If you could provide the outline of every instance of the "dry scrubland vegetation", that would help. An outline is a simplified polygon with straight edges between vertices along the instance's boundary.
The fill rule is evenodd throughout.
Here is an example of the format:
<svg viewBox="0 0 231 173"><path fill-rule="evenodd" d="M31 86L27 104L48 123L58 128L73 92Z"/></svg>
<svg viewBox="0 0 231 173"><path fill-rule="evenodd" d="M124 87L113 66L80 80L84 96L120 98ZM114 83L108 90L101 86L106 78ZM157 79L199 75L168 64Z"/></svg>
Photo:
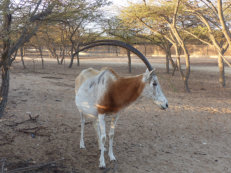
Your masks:
<svg viewBox="0 0 231 173"><path fill-rule="evenodd" d="M32 61L26 61L27 69L23 70L20 61L16 61L11 69L13 82L11 83L7 113L0 121L1 133L0 152L1 158L6 158L5 167L9 170L34 166L41 169L34 169L27 172L127 172L200 172L231 172L230 164L231 122L231 83L227 82L227 88L221 88L217 81L217 72L192 70L190 85L191 93L185 92L178 73L173 77L165 72L164 68L157 68L158 77L164 92L169 101L170 108L166 111L162 111L149 100L144 98L125 110L119 120L115 138L115 154L118 160L114 163L110 163L106 154L107 170L98 170L98 160L99 154L96 137L91 119L87 119L85 136L86 150L79 150L80 128L80 118L74 102L74 81L77 74L83 69L90 67L99 69L104 66L112 67L117 72L122 75L129 75L127 65L127 58L120 58L92 59L82 58L80 67L74 66L70 70L67 66L57 66L55 61L51 62L45 61L45 69L41 69L41 62L34 67ZM132 75L138 74L145 71L145 67L138 58L133 58ZM150 60L154 66L160 66L161 58L151 58ZM203 59L192 59L192 66L198 66L198 62L202 63ZM215 67L215 60L211 60L210 67ZM31 112L31 120L26 112ZM204 64L208 62L204 58Z"/></svg>
<svg viewBox="0 0 231 173"><path fill-rule="evenodd" d="M224 172L231 173L231 151L230 147L231 139L231 90L230 69L231 34L230 30L231 12L231 0L163 0L157 1L145 0L130 4L120 9L119 13L112 17L105 11L110 2L106 0L68 0L64 1L56 0L49 1L43 0L24 1L2 0L0 4L0 66L1 70L0 105L0 172L91 172L120 172L124 173L159 172ZM104 66L112 67L117 72L122 75L130 75L128 71L127 62L132 62L132 75L139 74L145 71L146 67L138 58L134 58L127 46L123 51L118 52L119 48L105 46L115 44L107 39L119 40L138 48L145 55L150 56L150 52L158 56L149 57L149 61L157 68L157 73L164 92L169 101L170 108L166 111L162 111L155 107L152 102L144 98L128 108L123 112L118 124L115 137L115 154L118 161L110 164L107 157L107 168L103 170L98 169L99 152L97 148L95 133L92 127L92 120L88 119L86 125L86 150L79 150L80 124L79 116L74 101L74 80L81 70L90 67L99 69ZM89 46L95 47L102 43L109 52L121 55L117 57L100 57L95 56L88 57L89 53L96 54L97 49L101 55L100 46L79 55L79 51ZM36 55L28 53L29 49L36 50ZM52 59L47 59L47 52ZM216 59L206 58L208 56Z"/></svg>

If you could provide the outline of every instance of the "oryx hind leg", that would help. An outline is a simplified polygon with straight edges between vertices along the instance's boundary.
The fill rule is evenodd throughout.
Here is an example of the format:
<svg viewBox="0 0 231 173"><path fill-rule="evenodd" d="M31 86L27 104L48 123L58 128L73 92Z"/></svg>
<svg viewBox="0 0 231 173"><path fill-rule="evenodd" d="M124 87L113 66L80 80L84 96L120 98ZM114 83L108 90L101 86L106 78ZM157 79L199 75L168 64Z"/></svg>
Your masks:
<svg viewBox="0 0 231 173"><path fill-rule="evenodd" d="M84 131L85 121L85 117L82 111L78 111L80 112L81 124L81 133L80 144L80 148L83 149L85 148L84 139Z"/></svg>
<svg viewBox="0 0 231 173"><path fill-rule="evenodd" d="M96 132L98 143L99 150L101 150L101 142L100 137L101 135L100 130L99 121L97 118L94 123L94 128ZM104 146L104 151L106 151L106 149Z"/></svg>
<svg viewBox="0 0 231 173"><path fill-rule="evenodd" d="M104 117L105 119L105 114L99 114L98 116L100 131L101 148L100 161L99 167L101 168L105 168L106 166L104 156L104 150L105 152L104 148L106 140L106 130L105 121Z"/></svg>
<svg viewBox="0 0 231 173"><path fill-rule="evenodd" d="M111 121L111 123L110 130L108 136L109 134L109 149L108 154L111 162L112 161L116 160L116 159L113 152L113 144L115 129L119 116L119 114L117 114L115 119L114 116Z"/></svg>

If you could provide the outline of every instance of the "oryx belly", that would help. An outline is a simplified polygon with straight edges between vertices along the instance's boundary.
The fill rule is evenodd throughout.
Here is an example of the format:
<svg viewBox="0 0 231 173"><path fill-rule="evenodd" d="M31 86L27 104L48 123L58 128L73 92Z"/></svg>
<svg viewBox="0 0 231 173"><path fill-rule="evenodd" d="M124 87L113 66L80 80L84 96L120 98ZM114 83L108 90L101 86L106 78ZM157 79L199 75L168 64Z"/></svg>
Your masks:
<svg viewBox="0 0 231 173"><path fill-rule="evenodd" d="M97 106L101 99L104 95L108 88L108 84L114 80L115 80L115 78L113 74L111 74L111 72L107 70L106 70L104 71L103 71L97 75L85 81L80 87L76 95L76 104L79 110L83 111L84 114L89 115L98 116L98 113Z"/></svg>
<svg viewBox="0 0 231 173"><path fill-rule="evenodd" d="M81 110L84 114L92 116L97 116L98 112L97 114L96 100L97 102L97 88L95 83L94 78L92 79L86 80L80 87L76 95L75 102L76 100L76 104L79 110Z"/></svg>

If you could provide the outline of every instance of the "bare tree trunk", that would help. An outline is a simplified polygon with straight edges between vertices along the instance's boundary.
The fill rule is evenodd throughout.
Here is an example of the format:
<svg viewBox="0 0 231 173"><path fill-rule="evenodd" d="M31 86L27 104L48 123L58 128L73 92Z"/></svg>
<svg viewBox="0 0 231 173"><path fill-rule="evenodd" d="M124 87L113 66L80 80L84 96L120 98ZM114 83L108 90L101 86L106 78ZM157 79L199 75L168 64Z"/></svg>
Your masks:
<svg viewBox="0 0 231 173"><path fill-rule="evenodd" d="M186 91L189 92L190 92L190 90L188 86L188 81L190 74L190 57L187 49L184 42L180 36L178 32L175 27L175 25L172 25L172 30L177 40L184 52L186 68L185 72L185 76L183 73L183 70L182 72L180 65L179 67L180 57L180 47L176 48L174 49L177 49L177 65L182 78L184 82L184 86Z"/></svg>
<svg viewBox="0 0 231 173"><path fill-rule="evenodd" d="M39 49L38 47L40 54L42 65L42 69L44 69L44 61L43 56L42 49L39 45Z"/></svg>
<svg viewBox="0 0 231 173"><path fill-rule="evenodd" d="M223 56L229 45L229 38L228 38L230 33L229 31L227 32L225 23L224 23L222 11L218 11L220 19L220 21L222 25L222 30L225 37L226 37L227 43L226 43L221 46L222 44L219 44L218 40L215 37L215 36L214 32L207 19L204 15L200 13L196 13L197 17L205 24L208 29L209 32L208 32L210 40L211 40L215 49L217 50L218 54L218 59L219 77L219 82L222 87L225 87L225 76L224 65L224 61ZM218 0L218 10L221 10L221 1ZM229 64L228 61L227 63Z"/></svg>
<svg viewBox="0 0 231 173"><path fill-rule="evenodd" d="M23 69L27 69L26 68L24 61L24 47L21 47L20 50L21 60L23 67Z"/></svg>
<svg viewBox="0 0 231 173"><path fill-rule="evenodd" d="M53 58L55 58L57 61L58 66L60 64L59 57L56 52L56 48L54 47L48 47L48 49Z"/></svg>
<svg viewBox="0 0 231 173"><path fill-rule="evenodd" d="M144 53L146 57L147 51L146 44L144 42Z"/></svg>
<svg viewBox="0 0 231 173"><path fill-rule="evenodd" d="M118 51L118 47L115 47L116 51L116 56L120 55L119 54Z"/></svg>
<svg viewBox="0 0 231 173"><path fill-rule="evenodd" d="M171 46L167 45L169 46L165 46L164 48L166 55L166 71L168 75L170 73L169 62L170 60L173 67L174 69L175 65L171 57Z"/></svg>
<svg viewBox="0 0 231 173"><path fill-rule="evenodd" d="M178 69L176 64L174 62L171 56L171 52L169 51L168 51L166 53L166 73L169 74L170 72L170 68L169 66L170 62L173 69L174 73L173 71L173 76L176 69L177 70Z"/></svg>
<svg viewBox="0 0 231 173"><path fill-rule="evenodd" d="M173 69L177 69L177 65L176 64L173 60L170 52L168 59L169 57L169 59L171 63L171 65Z"/></svg>
<svg viewBox="0 0 231 173"><path fill-rule="evenodd" d="M176 4L174 12L173 20L171 24L169 22L171 30L174 36L179 44L183 50L184 52L186 64L186 68L185 75L183 73L179 65L178 68L181 74L181 76L184 82L184 86L186 91L189 92L190 92L188 85L188 81L190 74L190 57L187 49L185 45L184 41L181 37L177 29L176 25L177 15L180 3L181 3L181 0L177 0L176 3ZM177 58L177 62L178 61L181 59ZM178 57L180 57L179 55Z"/></svg>
<svg viewBox="0 0 231 173"><path fill-rule="evenodd" d="M183 75L184 76L181 68L180 57L179 48L176 43L175 45L174 43L174 46L176 54L176 64L173 62L175 65L174 70L173 68L172 76L174 76L176 70L179 70L181 76L183 79Z"/></svg>
<svg viewBox="0 0 231 173"><path fill-rule="evenodd" d="M63 63L65 56L65 48L63 48L62 51L62 56L61 54L62 57L60 63L60 64L64 64Z"/></svg>
<svg viewBox="0 0 231 173"><path fill-rule="evenodd" d="M57 61L58 65L60 65L59 57L56 52L56 48L54 46L53 50L53 54Z"/></svg>
<svg viewBox="0 0 231 173"><path fill-rule="evenodd" d="M166 72L168 75L170 71L169 68L169 54L170 53L166 52Z"/></svg>
<svg viewBox="0 0 231 173"><path fill-rule="evenodd" d="M79 53L76 54L77 58L77 66L81 66L80 65Z"/></svg>
<svg viewBox="0 0 231 173"><path fill-rule="evenodd" d="M188 82L190 74L190 57L187 49L184 42L181 38L176 29L172 27L173 32L175 37L176 37L177 41L179 42L181 47L177 46L175 47L177 58L177 63L178 69L184 82L184 87L187 92L190 92L189 85L188 87ZM185 70L185 76L181 68L180 63L180 52L181 52L180 48L182 48L184 52L185 60L186 69ZM173 73L174 75L174 72Z"/></svg>
<svg viewBox="0 0 231 173"><path fill-rule="evenodd" d="M180 56L178 55L176 60L177 68L178 69L180 74L183 80L184 76L181 68Z"/></svg>
<svg viewBox="0 0 231 173"><path fill-rule="evenodd" d="M130 52L131 51L127 50L128 61L128 65L129 73L131 73L131 57Z"/></svg>
<svg viewBox="0 0 231 173"><path fill-rule="evenodd" d="M174 71L175 71L177 67L176 66L176 65L173 60L171 56L171 49L172 45L176 44L177 43L173 43L172 39L171 42L169 37L168 39L166 35L165 37L166 41L163 41L164 45L163 43L160 47L165 51L166 57L166 71L169 75L170 71L169 65L170 63L168 62L172 62L171 63L173 70Z"/></svg>
<svg viewBox="0 0 231 173"><path fill-rule="evenodd" d="M80 65L79 52L76 54L77 58L77 66L81 66ZM79 46L78 44L76 52L79 51Z"/></svg>
<svg viewBox="0 0 231 173"><path fill-rule="evenodd" d="M189 64L188 65L186 61L186 74L185 76L181 68L180 55L180 47L179 47L176 45L174 45L176 53L176 58L177 56L176 62L176 66L173 71L172 75L174 75L176 69L178 69L180 73L182 79L184 83L184 87L187 92L191 92L190 91L188 84L189 74L190 70L190 66L188 67L187 67Z"/></svg>
<svg viewBox="0 0 231 173"><path fill-rule="evenodd" d="M226 24L225 19L223 12L222 5L222 0L217 0L218 12L219 19L222 27L222 31L226 39L230 46L231 48L231 34L229 29Z"/></svg>
<svg viewBox="0 0 231 173"><path fill-rule="evenodd" d="M74 45L72 43L71 50L71 59L70 63L68 67L71 68L73 64L74 58Z"/></svg>
<svg viewBox="0 0 231 173"><path fill-rule="evenodd" d="M7 104L8 97L9 87L10 76L9 67L8 69L7 65L4 64L1 68L2 78L2 80L0 92L0 117L2 117L6 106Z"/></svg>
<svg viewBox="0 0 231 173"><path fill-rule="evenodd" d="M221 87L225 87L225 76L224 63L223 59L221 55L218 56L218 60L219 74L219 82L221 86Z"/></svg>
<svg viewBox="0 0 231 173"><path fill-rule="evenodd" d="M187 92L191 92L190 91L188 84L188 80L190 75L190 70L191 72L190 67L190 58L187 48L186 49L184 42L182 46L184 52L185 60L186 70L185 68L184 83L185 89Z"/></svg>
<svg viewBox="0 0 231 173"><path fill-rule="evenodd" d="M5 108L7 104L9 88L9 76L10 78L9 70L10 64L11 66L10 59L10 54L9 56L10 48L10 30L12 18L11 14L9 14L9 9L10 1L8 0L6 0L4 6L5 13L3 13L3 31L5 31L3 39L3 51L1 55L1 73L2 79L0 91L0 117L2 117L4 113Z"/></svg>

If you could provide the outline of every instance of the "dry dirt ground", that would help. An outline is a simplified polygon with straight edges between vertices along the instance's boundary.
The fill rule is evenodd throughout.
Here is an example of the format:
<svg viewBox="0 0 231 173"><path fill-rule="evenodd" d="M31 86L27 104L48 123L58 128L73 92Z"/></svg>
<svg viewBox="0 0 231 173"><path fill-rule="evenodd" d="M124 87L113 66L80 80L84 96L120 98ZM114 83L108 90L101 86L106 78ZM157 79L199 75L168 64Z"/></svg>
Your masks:
<svg viewBox="0 0 231 173"><path fill-rule="evenodd" d="M112 67L117 72L122 75L128 75L126 60L122 63L118 64L119 59L111 59L97 60L98 64L93 59L82 60L80 68L74 65L72 69L58 65L54 62L45 62L45 69L41 69L40 64L26 61L27 69L23 70L20 62L15 62L11 71L11 82L8 103L5 116L0 119L0 168L2 172L26 172L93 173L116 172L121 173L210 173L231 173L231 75L227 73L227 85L225 89L218 87L218 73L207 71L192 71L189 84L191 89L191 93L185 93L178 73L173 77L165 72L164 68L157 68L158 77L164 92L169 101L169 109L165 111L161 110L149 100L144 98L124 110L119 119L115 134L114 152L118 162L110 163L106 152L105 154L107 169L102 170L98 168L100 152L98 150L96 135L92 123L93 119L87 119L85 129L85 141L86 149L82 150L79 148L80 132L80 118L74 102L74 80L81 70L90 67L99 69L104 66ZM137 62L132 67L133 75L145 72L145 67ZM206 60L203 64L211 65ZM26 113L31 112L31 119ZM111 117L106 117L108 123Z"/></svg>

